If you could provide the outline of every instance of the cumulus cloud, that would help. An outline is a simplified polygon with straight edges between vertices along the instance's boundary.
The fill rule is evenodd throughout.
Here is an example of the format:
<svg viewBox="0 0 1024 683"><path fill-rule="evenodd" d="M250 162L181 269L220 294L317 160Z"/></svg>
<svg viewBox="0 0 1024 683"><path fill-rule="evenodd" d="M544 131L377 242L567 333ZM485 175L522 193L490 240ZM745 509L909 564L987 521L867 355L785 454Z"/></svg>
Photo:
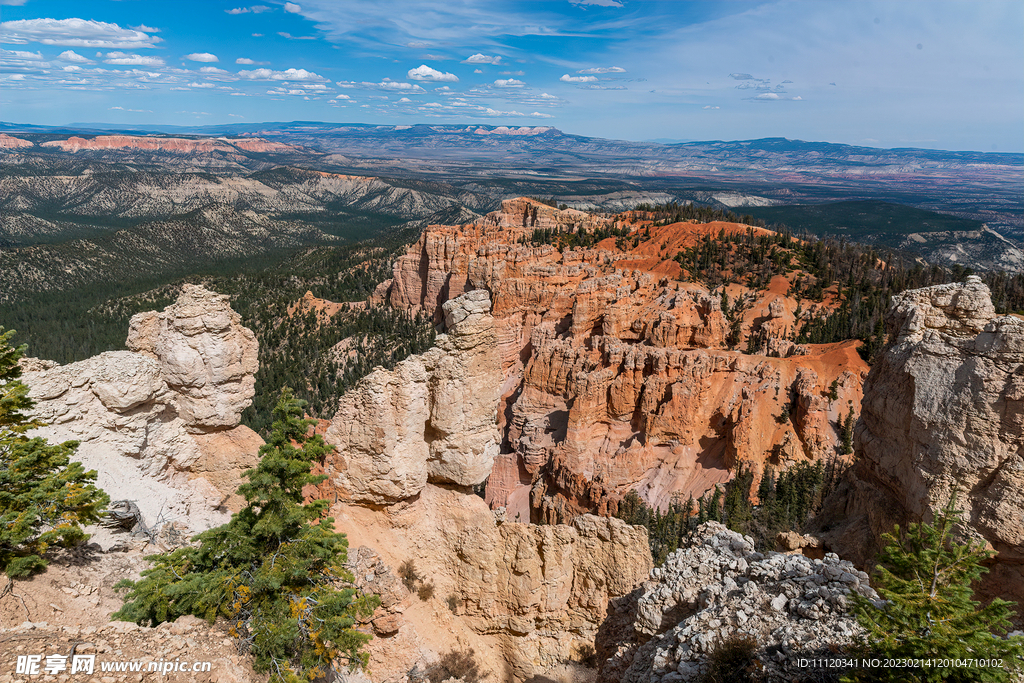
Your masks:
<svg viewBox="0 0 1024 683"><path fill-rule="evenodd" d="M478 53L472 55L463 61L463 63L474 64L487 64L498 65L502 57L497 55L493 56Z"/></svg>
<svg viewBox="0 0 1024 683"><path fill-rule="evenodd" d="M149 27L144 24L141 24L137 26L130 26L131 30L139 31L147 33L155 33L160 32L160 29L158 28Z"/></svg>
<svg viewBox="0 0 1024 683"><path fill-rule="evenodd" d="M569 74L565 74L558 79L563 82L578 83L596 82L598 79L594 76L570 76Z"/></svg>
<svg viewBox="0 0 1024 683"><path fill-rule="evenodd" d="M163 39L137 30L123 28L116 24L75 18L58 20L46 18L10 21L0 23L0 43L15 44L26 44L32 42L37 42L47 45L57 45L74 47L134 49L151 48Z"/></svg>
<svg viewBox="0 0 1024 683"><path fill-rule="evenodd" d="M768 93L762 93L754 97L746 98L752 101L768 102L775 101L801 101L802 97L798 96L792 97L786 97L774 92L770 92Z"/></svg>
<svg viewBox="0 0 1024 683"><path fill-rule="evenodd" d="M402 97L396 102L401 103L410 103L413 101L406 97Z"/></svg>
<svg viewBox="0 0 1024 683"><path fill-rule="evenodd" d="M494 81L494 85L498 87L507 88L517 88L525 86L525 83L516 79L499 79Z"/></svg>
<svg viewBox="0 0 1024 683"><path fill-rule="evenodd" d="M215 54L211 54L208 52L193 52L193 53L184 55L181 59L187 59L190 61L220 61Z"/></svg>
<svg viewBox="0 0 1024 683"><path fill-rule="evenodd" d="M254 5L256 6L234 8L234 9L225 10L226 13L233 15L248 13L255 13L257 14L272 10L271 7L263 5Z"/></svg>
<svg viewBox="0 0 1024 683"><path fill-rule="evenodd" d="M238 77L249 80L292 81L325 82L329 80L315 73L301 69L290 68L283 71L276 71L264 68L253 70L243 70L238 72Z"/></svg>
<svg viewBox="0 0 1024 683"><path fill-rule="evenodd" d="M609 67L597 67L580 70L576 73L583 74L595 74L618 73L622 73L626 72L626 69L615 66Z"/></svg>
<svg viewBox="0 0 1024 683"><path fill-rule="evenodd" d="M483 70L478 68L476 70L475 68L473 74L482 74L483 72Z"/></svg>
<svg viewBox="0 0 1024 683"><path fill-rule="evenodd" d="M292 13L301 13L301 6L297 4L289 2L286 2L284 6L285 12Z"/></svg>
<svg viewBox="0 0 1024 683"><path fill-rule="evenodd" d="M121 52L110 52L105 55L104 63L115 65L152 66L164 66L164 60L157 57L144 56L136 54L128 54Z"/></svg>
<svg viewBox="0 0 1024 683"><path fill-rule="evenodd" d="M200 67L199 72L204 74L208 74L225 75L230 73L223 69L215 67Z"/></svg>
<svg viewBox="0 0 1024 683"><path fill-rule="evenodd" d="M457 76L451 73L441 72L424 64L408 71L407 76L410 80L437 82L458 82L459 80Z"/></svg>
<svg viewBox="0 0 1024 683"><path fill-rule="evenodd" d="M212 83L204 83L192 82L187 85L191 88L210 89L217 87Z"/></svg>
<svg viewBox="0 0 1024 683"><path fill-rule="evenodd" d="M241 65L254 65L257 63L253 60L248 58L240 58L235 59L235 63Z"/></svg>
<svg viewBox="0 0 1024 683"><path fill-rule="evenodd" d="M66 50L58 55L57 59L68 62L79 63L94 63L89 59L70 50Z"/></svg>

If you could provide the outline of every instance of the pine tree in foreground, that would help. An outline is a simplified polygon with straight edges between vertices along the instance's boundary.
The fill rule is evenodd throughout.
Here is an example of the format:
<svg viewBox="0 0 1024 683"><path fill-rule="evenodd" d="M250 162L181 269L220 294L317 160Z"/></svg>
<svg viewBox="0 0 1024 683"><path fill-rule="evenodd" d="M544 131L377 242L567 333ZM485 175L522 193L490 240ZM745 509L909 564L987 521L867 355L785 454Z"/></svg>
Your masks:
<svg viewBox="0 0 1024 683"><path fill-rule="evenodd" d="M79 444L71 440L55 446L42 438L27 438L26 431L43 424L26 416L33 404L26 385L20 381L21 371L17 361L24 355L25 346L13 347L9 342L14 333L0 328L0 570L12 578L23 577L42 570L47 566L46 553L52 547L71 547L89 538L80 525L96 522L109 499L104 492L92 485L97 476L95 471L86 472L81 463L69 460ZM12 584L9 580L4 592L11 590Z"/></svg>
<svg viewBox="0 0 1024 683"><path fill-rule="evenodd" d="M310 475L312 464L323 459L331 447L318 435L306 436L312 420L302 419L304 404L285 389L274 411L274 420L268 443L260 449L260 464L243 475L249 480L237 489L249 504L224 525L199 534L194 540L198 544L148 558L154 566L142 573L142 580L121 583L130 589L124 606L112 618L154 625L189 613L212 622L222 616L231 622L233 632L254 655L254 668L278 683L310 681L326 674L332 664L364 665L368 656L360 649L371 637L355 629L356 617L370 614L379 602L377 596L358 596L350 584L352 577L343 567L347 557L347 539L333 530L333 519L326 517L327 503L320 499L303 506L303 486L322 482L327 477Z"/></svg>
<svg viewBox="0 0 1024 683"><path fill-rule="evenodd" d="M934 524L911 524L908 533L901 539L898 526L883 538L887 544L879 556L879 567L871 585L885 601L880 607L859 595L853 595L855 616L867 632L867 647L874 658L924 660L924 666L865 668L852 669L845 681L965 682L970 681L1011 681L1011 671L1024 670L1024 637L999 637L1009 629L1012 603L997 598L984 607L973 599L972 585L987 569L980 563L994 554L975 542L954 540L950 535L960 518L954 496L946 507L935 516Z"/></svg>

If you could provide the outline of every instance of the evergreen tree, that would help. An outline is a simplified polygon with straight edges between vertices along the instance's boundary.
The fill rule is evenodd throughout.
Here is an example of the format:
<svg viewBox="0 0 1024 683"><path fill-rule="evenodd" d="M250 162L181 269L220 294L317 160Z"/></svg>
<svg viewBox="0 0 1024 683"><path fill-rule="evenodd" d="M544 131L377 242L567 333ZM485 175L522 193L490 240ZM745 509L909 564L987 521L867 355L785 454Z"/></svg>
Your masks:
<svg viewBox="0 0 1024 683"><path fill-rule="evenodd" d="M71 440L55 446L42 438L29 438L24 434L31 428L41 426L41 422L29 419L26 414L33 406L26 385L20 381L21 371L17 361L24 355L25 346L13 347L9 342L14 333L0 328L0 569L11 578L22 577L42 570L47 566L46 553L50 547L71 547L88 539L80 525L97 522L109 498L93 484L97 476L95 471L86 472L81 463L69 460L79 444ZM9 581L5 591L10 590L12 585Z"/></svg>
<svg viewBox="0 0 1024 683"><path fill-rule="evenodd" d="M332 663L343 662L353 666L365 664L367 656L360 649L371 637L354 629L356 616L370 614L379 600L374 596L357 597L354 588L337 588L354 580L343 566L348 555L345 535L333 532L333 519L324 516L329 505L322 499L303 505L303 486L321 483L327 477L310 475L312 464L323 459L331 447L318 435L306 436L312 420L302 419L304 403L285 388L274 411L275 418L268 443L260 449L260 464L243 475L249 480L237 489L249 504L224 525L197 535L197 545L146 558L155 566L143 572L141 581L122 583L131 590L114 618L155 625L189 613L212 622L220 615L233 623L233 631L253 652L256 671L269 673L275 683L294 683L324 676Z"/></svg>
<svg viewBox="0 0 1024 683"><path fill-rule="evenodd" d="M935 660L932 666L917 668L854 669L846 679L850 681L916 681L925 682L1010 681L1012 672L1024 669L1024 637L999 638L1009 629L1012 603L997 598L983 608L973 597L972 585L986 570L981 563L993 554L978 543L955 541L951 534L960 517L954 496L946 507L936 515L934 524L910 524L909 533L901 538L899 527L883 537L887 544L880 554L878 570L871 584L885 601L880 607L859 595L854 595L853 611L867 632L868 645L874 656L885 658L918 658ZM950 659L977 660L997 660L1002 664L986 667L975 664L947 667L937 665Z"/></svg>

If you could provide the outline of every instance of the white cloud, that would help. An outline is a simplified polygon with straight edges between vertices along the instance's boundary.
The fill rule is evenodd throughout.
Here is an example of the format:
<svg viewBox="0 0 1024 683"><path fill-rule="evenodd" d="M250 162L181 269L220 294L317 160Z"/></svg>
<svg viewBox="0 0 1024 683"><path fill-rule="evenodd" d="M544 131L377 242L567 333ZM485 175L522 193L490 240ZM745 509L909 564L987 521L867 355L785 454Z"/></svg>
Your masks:
<svg viewBox="0 0 1024 683"><path fill-rule="evenodd" d="M223 69L215 67L201 67L199 70L200 73L207 74L211 74L224 75L230 73Z"/></svg>
<svg viewBox="0 0 1024 683"><path fill-rule="evenodd" d="M626 69L615 66L609 67L599 67L584 69L576 72L580 74L595 74L618 73L622 73L626 72Z"/></svg>
<svg viewBox="0 0 1024 683"><path fill-rule="evenodd" d="M217 87L212 83L204 83L192 82L187 85L191 88L210 89Z"/></svg>
<svg viewBox="0 0 1024 683"><path fill-rule="evenodd" d="M151 66L164 66L164 60L157 57L144 56L136 54L128 54L121 52L110 52L105 55L104 63L116 65Z"/></svg>
<svg viewBox="0 0 1024 683"><path fill-rule="evenodd" d="M294 36L287 32L278 32L278 35L287 39L292 40L316 40L316 36Z"/></svg>
<svg viewBox="0 0 1024 683"><path fill-rule="evenodd" d="M463 60L463 63L474 64L487 64L498 65L501 60L501 56L491 56L478 53L472 55L465 60Z"/></svg>
<svg viewBox="0 0 1024 683"><path fill-rule="evenodd" d="M559 99L557 96L546 93L541 93L540 97L546 99Z"/></svg>
<svg viewBox="0 0 1024 683"><path fill-rule="evenodd" d="M73 47L136 49L151 48L163 39L135 30L123 28L116 24L75 18L58 20L46 18L10 21L0 23L0 43L19 44L37 42L47 45L57 45Z"/></svg>
<svg viewBox="0 0 1024 683"><path fill-rule="evenodd" d="M315 73L301 69L290 68L283 71L276 71L264 68L253 70L243 70L238 72L238 77L249 80L292 81L325 82L330 80Z"/></svg>
<svg viewBox="0 0 1024 683"><path fill-rule="evenodd" d="M591 6L614 7L622 8L623 6L619 0L569 0L570 4L578 6Z"/></svg>
<svg viewBox="0 0 1024 683"><path fill-rule="evenodd" d="M410 103L413 101L406 97L402 97L396 102L401 103Z"/></svg>
<svg viewBox="0 0 1024 683"><path fill-rule="evenodd" d="M596 82L598 79L594 76L570 76L569 74L565 74L558 79L563 82L577 83Z"/></svg>
<svg viewBox="0 0 1024 683"><path fill-rule="evenodd" d="M139 31L147 33L155 33L160 32L160 29L158 28L149 27L144 24L141 24L137 26L130 26L131 30Z"/></svg>
<svg viewBox="0 0 1024 683"><path fill-rule="evenodd" d="M183 56L183 59L198 62L219 62L218 56L210 53L192 53Z"/></svg>
<svg viewBox="0 0 1024 683"><path fill-rule="evenodd" d="M89 59L70 50L66 50L58 55L57 59L64 61L78 63L94 63Z"/></svg>
<svg viewBox="0 0 1024 683"><path fill-rule="evenodd" d="M285 12L292 13L301 13L301 6L297 4L289 2L286 2L284 6Z"/></svg>
<svg viewBox="0 0 1024 683"><path fill-rule="evenodd" d="M407 74L408 79L419 81L442 82L458 82L459 80L457 76L451 73L441 72L424 64L414 69L410 69Z"/></svg>
<svg viewBox="0 0 1024 683"><path fill-rule="evenodd" d="M0 6L6 5L11 6L20 6L25 4L28 0L0 0Z"/></svg>
<svg viewBox="0 0 1024 683"><path fill-rule="evenodd" d="M717 110L721 107L717 106L706 105L702 108L705 110Z"/></svg>
<svg viewBox="0 0 1024 683"><path fill-rule="evenodd" d="M258 62L249 58L240 57L235 60L235 63L241 65L249 65L266 64L270 62Z"/></svg>
<svg viewBox="0 0 1024 683"><path fill-rule="evenodd" d="M482 74L483 72L484 71L478 68L476 70L475 68L473 73L478 74Z"/></svg>
<svg viewBox="0 0 1024 683"><path fill-rule="evenodd" d="M128 112L143 113L152 113L152 110L130 109L124 108L120 106L113 106L108 109L112 110L116 110Z"/></svg>
<svg viewBox="0 0 1024 683"><path fill-rule="evenodd" d="M525 72L521 70L515 71L510 71L506 70L506 71L499 72L503 75L520 76L526 75L525 74Z"/></svg>
<svg viewBox="0 0 1024 683"><path fill-rule="evenodd" d="M543 118L552 118L551 115L538 112L526 113L519 112L514 110L510 111L500 111L488 107L483 109L481 113L482 115L491 116L499 116L503 117L512 116L534 117Z"/></svg>
<svg viewBox="0 0 1024 683"><path fill-rule="evenodd" d="M40 52L14 51L0 50L0 54L5 58L12 58L21 61L44 61L44 58Z"/></svg>
<svg viewBox="0 0 1024 683"><path fill-rule="evenodd" d="M494 81L494 85L498 87L507 88L514 88L523 87L525 83L516 79L499 79Z"/></svg>
<svg viewBox="0 0 1024 683"><path fill-rule="evenodd" d="M254 13L259 14L270 10L273 8L263 5L257 5L249 7L242 7L226 10L224 11L227 13L233 15L248 13Z"/></svg>

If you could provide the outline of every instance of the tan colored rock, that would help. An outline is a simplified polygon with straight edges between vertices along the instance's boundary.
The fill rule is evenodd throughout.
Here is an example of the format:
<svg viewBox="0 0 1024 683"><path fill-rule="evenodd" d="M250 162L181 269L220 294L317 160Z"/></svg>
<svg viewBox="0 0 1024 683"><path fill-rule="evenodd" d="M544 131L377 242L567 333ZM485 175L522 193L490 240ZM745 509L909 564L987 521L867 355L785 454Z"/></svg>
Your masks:
<svg viewBox="0 0 1024 683"><path fill-rule="evenodd" d="M965 534L981 540L998 552L992 571L985 578L985 591L1018 601L1024 596L1024 429L1024 320L1010 316L995 316L988 288L974 275L962 284L943 285L905 292L895 298L886 320L890 340L865 381L862 415L855 429L856 466L819 515L821 534L827 544L860 563L869 563L879 549L880 535L891 530L894 523L929 521L958 491L958 507L965 509Z"/></svg>
<svg viewBox="0 0 1024 683"><path fill-rule="evenodd" d="M435 346L422 355L411 356L391 370L378 369L363 378L354 389L344 394L324 438L338 449L326 459L324 473L331 479L319 487L322 495L377 505L390 504L416 496L428 481L468 486L482 483L490 474L499 441L496 417L501 377L489 294L484 290L474 290L446 303L444 311L449 324L447 333L438 336Z"/></svg>
<svg viewBox="0 0 1024 683"><path fill-rule="evenodd" d="M241 325L240 316L231 309L228 297L207 290L201 286L186 284L176 302L161 312L147 312L133 316L126 344L130 350L155 358L159 361L163 379L176 394L176 406L179 416L190 426L198 429L230 427L238 424L242 412L251 402L254 390L258 345L252 332Z"/></svg>
<svg viewBox="0 0 1024 683"><path fill-rule="evenodd" d="M459 490L426 484L417 497L382 512L340 502L330 509L338 528L348 534L351 546L359 546L355 561L368 585L381 585L404 561L412 560L420 576L434 587L434 598L425 603L412 593L396 603L395 597L405 592L400 586L383 589L391 607L379 610L372 623L389 614L401 615L400 620L384 619L382 628L393 628L398 623L397 635L376 639L368 644L374 681L409 672L418 661L436 661L436 656L452 650L475 649L481 671L506 672L500 680L523 681L569 659L585 645L592 643L611 601L630 592L647 576L652 566L645 529L613 519L582 515L570 525L533 525L497 521L481 498ZM390 569L380 568L377 557Z"/></svg>
<svg viewBox="0 0 1024 683"><path fill-rule="evenodd" d="M32 433L55 442L75 440L80 442L75 458L98 473L97 484L115 499L135 500L150 525L162 516L195 531L226 521L228 509L237 509L242 501L233 495L243 472L256 464L262 439L249 428L237 425L240 414L251 400L256 362L256 340L227 305L227 298L198 287L188 286L177 302L160 313L145 313L134 316L128 345L143 352L115 351L63 366L30 358L23 361L24 379L36 404L33 414L47 424Z"/></svg>

